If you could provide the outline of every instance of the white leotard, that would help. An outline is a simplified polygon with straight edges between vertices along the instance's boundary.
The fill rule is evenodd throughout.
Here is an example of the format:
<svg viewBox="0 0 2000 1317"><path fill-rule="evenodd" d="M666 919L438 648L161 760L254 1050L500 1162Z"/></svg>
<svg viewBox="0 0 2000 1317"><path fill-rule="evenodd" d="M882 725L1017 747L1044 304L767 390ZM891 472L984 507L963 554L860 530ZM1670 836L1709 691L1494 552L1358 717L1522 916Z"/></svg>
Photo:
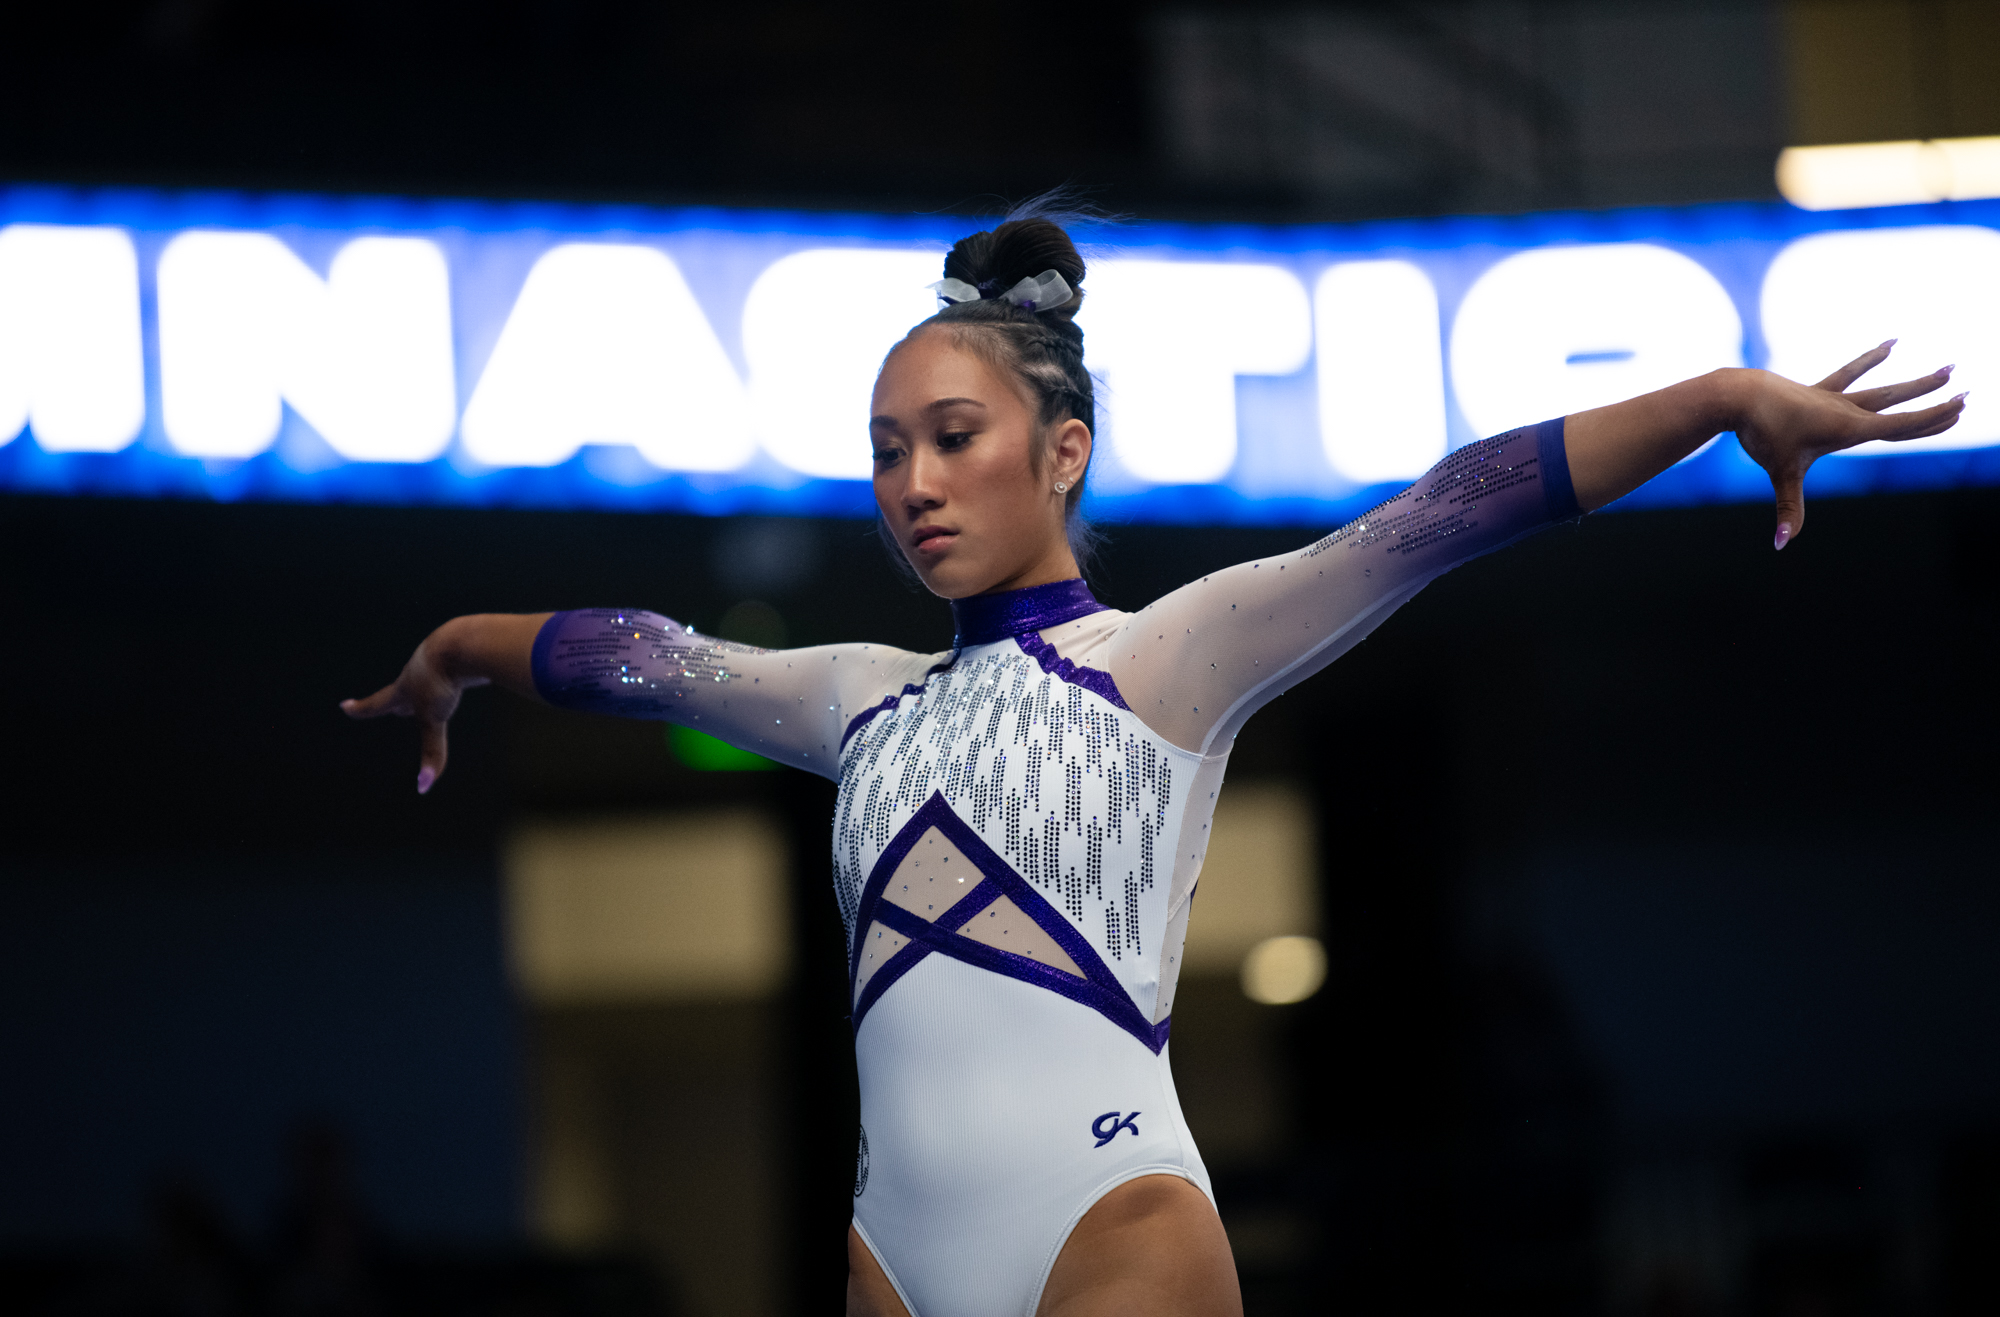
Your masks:
<svg viewBox="0 0 2000 1317"><path fill-rule="evenodd" d="M655 613L602 609L556 614L535 642L536 686L554 704L675 721L840 782L833 837L836 896L846 924L862 1118L853 1222L916 1317L1032 1317L1048 1272L1075 1222L1111 1187L1149 1173L1183 1176L1213 1195L1173 1089L1167 1043L1181 948L1230 746L1256 708L1337 658L1431 579L1458 563L1575 513L1559 420L1459 449L1403 493L1309 548L1216 572L1130 614L1102 608L1079 580L956 602L956 649L927 655L859 643L770 652L702 637Z"/></svg>

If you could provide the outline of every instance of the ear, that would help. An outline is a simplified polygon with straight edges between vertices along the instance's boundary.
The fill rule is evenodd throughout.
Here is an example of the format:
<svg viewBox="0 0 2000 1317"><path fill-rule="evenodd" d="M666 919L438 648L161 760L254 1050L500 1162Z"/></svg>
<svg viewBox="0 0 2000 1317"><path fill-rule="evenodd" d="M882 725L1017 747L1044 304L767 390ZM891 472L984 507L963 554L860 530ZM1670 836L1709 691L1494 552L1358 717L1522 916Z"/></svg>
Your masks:
<svg viewBox="0 0 2000 1317"><path fill-rule="evenodd" d="M1092 451L1093 437L1088 426L1080 420L1072 418L1061 423L1051 434L1051 479L1063 481L1074 487L1081 479L1088 465Z"/></svg>

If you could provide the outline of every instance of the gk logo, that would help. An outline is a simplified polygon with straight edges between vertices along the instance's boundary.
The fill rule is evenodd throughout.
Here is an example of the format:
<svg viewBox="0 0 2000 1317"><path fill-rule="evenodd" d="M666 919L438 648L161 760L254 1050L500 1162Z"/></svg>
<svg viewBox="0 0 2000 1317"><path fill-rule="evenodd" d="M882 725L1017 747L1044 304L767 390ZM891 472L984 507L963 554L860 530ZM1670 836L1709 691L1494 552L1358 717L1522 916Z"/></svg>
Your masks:
<svg viewBox="0 0 2000 1317"><path fill-rule="evenodd" d="M1121 1130L1129 1130L1137 1137L1139 1133L1135 1121L1141 1112L1135 1111L1121 1118L1119 1111L1113 1110L1097 1117L1092 1123L1091 1132L1097 1139L1096 1147L1100 1148L1111 1142Z"/></svg>

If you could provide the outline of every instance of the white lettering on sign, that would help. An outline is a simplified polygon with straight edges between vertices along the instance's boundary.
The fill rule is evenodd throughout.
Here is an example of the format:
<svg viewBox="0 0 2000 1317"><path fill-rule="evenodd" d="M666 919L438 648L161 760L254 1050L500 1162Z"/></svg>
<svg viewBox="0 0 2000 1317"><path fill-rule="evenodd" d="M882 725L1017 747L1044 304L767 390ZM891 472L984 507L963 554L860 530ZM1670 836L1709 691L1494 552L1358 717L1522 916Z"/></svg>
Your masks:
<svg viewBox="0 0 2000 1317"><path fill-rule="evenodd" d="M1133 476L1154 484L1208 483L1221 480L1234 465L1238 449L1236 376L1292 374L1305 366L1312 347L1312 314L1304 286L1287 269L1265 264L1122 259L1093 262L1085 281L1088 293L1078 321L1085 328L1089 364L1104 382L1099 420L1117 464Z"/></svg>
<svg viewBox="0 0 2000 1317"><path fill-rule="evenodd" d="M324 281L278 238L267 233L195 231L177 236L161 254L157 276L163 426L181 453L208 458L248 458L268 448L279 432L286 402L340 455L354 461L428 462L449 445L456 415L449 280L444 254L427 239L359 237L339 249Z"/></svg>
<svg viewBox="0 0 2000 1317"><path fill-rule="evenodd" d="M742 331L755 427L765 450L789 467L814 477L869 480L873 466L867 426L873 384L887 352L915 325L936 312L936 294L927 286L941 277L942 255L934 252L846 248L806 250L781 258L768 267L752 286L743 311Z"/></svg>
<svg viewBox="0 0 2000 1317"><path fill-rule="evenodd" d="M557 246L540 257L530 271L464 414L460 432L469 455L493 466L550 466L567 460L586 444L629 444L654 466L677 471L731 471L747 463L753 451L745 393L737 373L678 268L666 254L650 246L572 243Z"/></svg>
<svg viewBox="0 0 2000 1317"><path fill-rule="evenodd" d="M1451 335L1450 358L1453 384L1460 409L1476 433L1488 435L1630 398L1718 368L1742 365L1742 320L1724 287L1704 267L1685 255L1654 244L1621 243L1536 249L1508 257L1484 273L1463 298Z"/></svg>
<svg viewBox="0 0 2000 1317"><path fill-rule="evenodd" d="M11 441L30 426L39 447L52 452L110 452L124 448L142 431L146 411L138 265L132 241L124 229L15 223L0 229L0 445Z"/></svg>
<svg viewBox="0 0 2000 1317"><path fill-rule="evenodd" d="M1328 461L1339 474L1360 484L1413 480L1446 454L1447 440L1441 336L1437 295L1428 275L1406 260L1340 262L1326 270L1317 283L1314 300L1321 439Z"/></svg>
<svg viewBox="0 0 2000 1317"><path fill-rule="evenodd" d="M1771 371L1811 384L1886 338L1900 338L1890 364L1863 378L1863 387L1911 378L1953 362L1958 365L1949 389L1892 410L1917 410L1964 388L1972 392L1958 425L1941 435L1898 443L1870 442L1841 455L1867 456L1983 446L2000 440L2000 401L1992 397L2000 381L2000 232L1983 226L1955 225L1829 232L1801 238L1783 249L1768 268L1761 295L1761 317Z"/></svg>

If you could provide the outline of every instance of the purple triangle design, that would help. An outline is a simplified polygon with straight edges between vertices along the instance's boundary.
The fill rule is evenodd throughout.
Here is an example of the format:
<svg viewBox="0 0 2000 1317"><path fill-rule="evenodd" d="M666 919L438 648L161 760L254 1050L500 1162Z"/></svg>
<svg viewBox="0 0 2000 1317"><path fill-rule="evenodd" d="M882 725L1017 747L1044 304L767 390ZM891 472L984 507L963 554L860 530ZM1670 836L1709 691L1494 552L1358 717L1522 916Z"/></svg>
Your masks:
<svg viewBox="0 0 2000 1317"><path fill-rule="evenodd" d="M1074 926L958 816L936 791L894 837L878 859L864 887L856 916L854 946L850 955L850 993L856 980L867 928L876 920L911 940L876 971L854 1006L852 1021L857 1034L868 1011L909 970L931 953L945 955L1052 991L1098 1012L1157 1054L1167 1042L1171 1019L1155 1024L1146 1019L1102 958ZM937 921L928 921L882 897L890 878L919 839L934 826L980 869L983 880ZM1053 939L1084 973L1083 979L1030 958L980 943L956 931L1000 897L1006 896Z"/></svg>

